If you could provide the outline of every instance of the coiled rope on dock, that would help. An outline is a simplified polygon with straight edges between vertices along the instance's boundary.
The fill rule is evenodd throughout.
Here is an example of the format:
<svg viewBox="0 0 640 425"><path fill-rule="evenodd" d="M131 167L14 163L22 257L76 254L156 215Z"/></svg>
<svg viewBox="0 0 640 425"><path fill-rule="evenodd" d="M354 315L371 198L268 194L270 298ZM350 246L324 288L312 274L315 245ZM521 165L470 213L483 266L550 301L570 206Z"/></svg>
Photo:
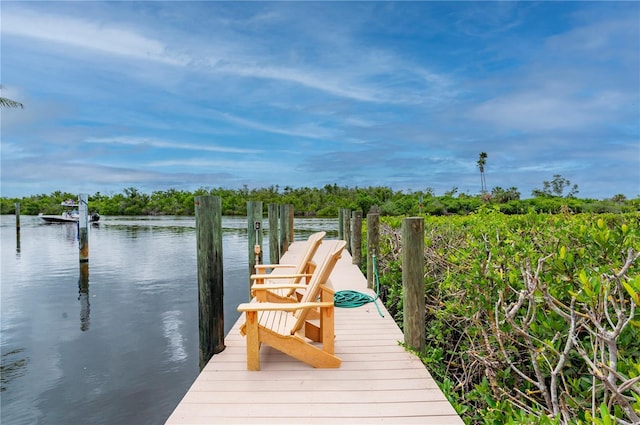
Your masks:
<svg viewBox="0 0 640 425"><path fill-rule="evenodd" d="M356 291L350 290L344 290L336 292L334 296L334 304L336 307L349 308L355 308L373 302L377 309L381 317L385 317L382 312L376 301L379 297L379 278L377 269L376 256L374 252L372 255L372 265L376 286L376 297Z"/></svg>

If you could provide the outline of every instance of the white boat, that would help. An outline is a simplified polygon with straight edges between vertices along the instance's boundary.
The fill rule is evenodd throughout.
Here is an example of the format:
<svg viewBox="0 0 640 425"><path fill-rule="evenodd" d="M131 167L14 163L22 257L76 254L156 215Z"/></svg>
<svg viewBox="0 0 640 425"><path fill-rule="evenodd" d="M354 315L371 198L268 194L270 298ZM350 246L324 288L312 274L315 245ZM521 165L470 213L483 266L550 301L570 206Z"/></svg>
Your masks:
<svg viewBox="0 0 640 425"><path fill-rule="evenodd" d="M66 209L59 215L45 215L40 212L39 217L46 223L79 223L79 215L78 208L79 204L73 200L67 200L60 203ZM89 222L96 222L100 220L100 215L96 212L89 214Z"/></svg>

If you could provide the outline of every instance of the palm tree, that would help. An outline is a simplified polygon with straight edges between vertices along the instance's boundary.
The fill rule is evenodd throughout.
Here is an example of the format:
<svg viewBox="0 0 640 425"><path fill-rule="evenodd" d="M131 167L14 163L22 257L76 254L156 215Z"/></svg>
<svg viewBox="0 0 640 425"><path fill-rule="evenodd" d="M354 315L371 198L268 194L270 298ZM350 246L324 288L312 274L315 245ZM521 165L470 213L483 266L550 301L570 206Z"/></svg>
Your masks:
<svg viewBox="0 0 640 425"><path fill-rule="evenodd" d="M24 108L23 104L19 102L6 98L2 97L0 97L0 107L7 108Z"/></svg>
<svg viewBox="0 0 640 425"><path fill-rule="evenodd" d="M24 108L23 104L19 102L0 96L0 107L5 108ZM2 84L0 85L0 92L3 88Z"/></svg>
<svg viewBox="0 0 640 425"><path fill-rule="evenodd" d="M486 193L486 183L485 179L484 170L486 164L486 160L488 156L486 152L482 152L479 154L479 158L477 162L477 165L480 171L481 175L481 191L482 193Z"/></svg>

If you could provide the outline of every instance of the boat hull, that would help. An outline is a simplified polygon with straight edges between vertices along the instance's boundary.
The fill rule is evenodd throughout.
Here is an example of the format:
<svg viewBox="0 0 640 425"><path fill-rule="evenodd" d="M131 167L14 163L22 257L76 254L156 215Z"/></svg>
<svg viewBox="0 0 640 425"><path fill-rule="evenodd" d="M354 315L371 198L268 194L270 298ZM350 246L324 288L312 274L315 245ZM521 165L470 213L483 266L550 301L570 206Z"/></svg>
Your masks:
<svg viewBox="0 0 640 425"><path fill-rule="evenodd" d="M42 214L38 216L46 223L51 224L77 223L79 222L79 217L69 217L50 215L42 215ZM89 222L94 223L99 221L100 217L98 214L93 214L89 216Z"/></svg>

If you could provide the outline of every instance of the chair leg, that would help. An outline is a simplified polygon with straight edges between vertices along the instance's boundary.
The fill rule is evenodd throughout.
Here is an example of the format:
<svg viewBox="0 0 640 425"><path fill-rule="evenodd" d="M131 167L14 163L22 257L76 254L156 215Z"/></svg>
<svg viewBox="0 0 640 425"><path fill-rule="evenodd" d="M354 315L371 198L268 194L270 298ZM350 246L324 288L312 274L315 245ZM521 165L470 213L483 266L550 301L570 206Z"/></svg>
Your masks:
<svg viewBox="0 0 640 425"><path fill-rule="evenodd" d="M245 327L247 348L247 370L256 371L260 370L260 347L257 312L253 311L246 311Z"/></svg>

